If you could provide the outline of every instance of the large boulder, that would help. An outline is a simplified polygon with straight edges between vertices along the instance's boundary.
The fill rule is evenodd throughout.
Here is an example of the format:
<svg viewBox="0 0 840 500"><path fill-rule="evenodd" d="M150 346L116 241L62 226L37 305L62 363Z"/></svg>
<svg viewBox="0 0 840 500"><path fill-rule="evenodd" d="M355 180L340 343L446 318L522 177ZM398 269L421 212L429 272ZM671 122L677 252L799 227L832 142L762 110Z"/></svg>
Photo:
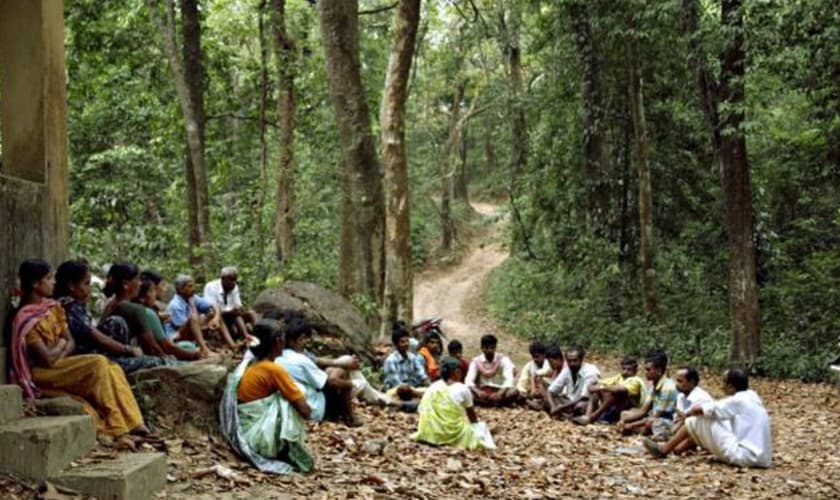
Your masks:
<svg viewBox="0 0 840 500"><path fill-rule="evenodd" d="M136 371L128 376L145 414L157 424L186 431L195 429L205 433L219 435L218 408L229 369L226 365L193 363L179 365L155 367Z"/></svg>
<svg viewBox="0 0 840 500"><path fill-rule="evenodd" d="M253 306L256 311L261 314L273 309L299 312L304 316L313 329L313 349L317 354L327 356L337 356L349 353L355 354L362 360L372 364L377 364L378 360L373 348L374 333L357 309L345 298L316 284L306 282L290 281L277 288L267 289L259 294Z"/></svg>

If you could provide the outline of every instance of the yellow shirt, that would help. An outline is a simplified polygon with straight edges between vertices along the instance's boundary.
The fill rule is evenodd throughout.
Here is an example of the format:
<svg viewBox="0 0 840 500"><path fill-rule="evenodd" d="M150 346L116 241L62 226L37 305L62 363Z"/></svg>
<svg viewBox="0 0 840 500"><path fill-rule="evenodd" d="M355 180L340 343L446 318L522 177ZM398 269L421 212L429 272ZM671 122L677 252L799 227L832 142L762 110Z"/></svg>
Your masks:
<svg viewBox="0 0 840 500"><path fill-rule="evenodd" d="M646 391L644 382L639 376L625 377L620 373L610 377L604 378L598 381L602 386L609 386L620 385L626 388L631 401L635 407L640 407L642 402L645 398L643 392L646 396Z"/></svg>

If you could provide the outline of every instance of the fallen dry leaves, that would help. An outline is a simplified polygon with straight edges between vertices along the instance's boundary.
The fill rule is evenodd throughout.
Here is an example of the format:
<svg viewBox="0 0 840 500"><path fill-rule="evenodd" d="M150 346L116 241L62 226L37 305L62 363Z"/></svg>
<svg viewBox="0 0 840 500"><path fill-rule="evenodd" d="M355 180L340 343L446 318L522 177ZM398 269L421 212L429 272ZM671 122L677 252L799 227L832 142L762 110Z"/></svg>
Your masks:
<svg viewBox="0 0 840 500"><path fill-rule="evenodd" d="M835 387L787 381L757 380L753 385L766 402L772 417L776 466L769 470L743 470L712 462L706 454L655 461L644 454L639 438L618 436L612 427L597 425L585 427L548 419L545 415L522 408L506 409L479 409L479 416L490 424L499 449L493 452L470 452L449 448L437 448L410 441L409 436L416 426L416 416L372 407L359 408L368 422L363 428L351 429L334 423L312 424L307 438L318 459L316 472L283 477L261 474L236 458L222 442L213 437L197 436L193 439L168 439L170 469L168 489L162 496L170 498L397 498L556 498L565 497L620 498L726 497L731 498L840 498L840 443L837 430L840 402ZM707 376L705 385L715 395L721 395L720 384Z"/></svg>

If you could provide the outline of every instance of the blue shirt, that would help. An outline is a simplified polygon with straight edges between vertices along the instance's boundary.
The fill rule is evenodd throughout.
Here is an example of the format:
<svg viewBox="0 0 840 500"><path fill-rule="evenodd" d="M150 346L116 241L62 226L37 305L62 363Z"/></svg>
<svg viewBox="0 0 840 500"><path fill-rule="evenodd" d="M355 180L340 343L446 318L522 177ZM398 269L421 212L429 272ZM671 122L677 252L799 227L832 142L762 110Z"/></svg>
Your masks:
<svg viewBox="0 0 840 500"><path fill-rule="evenodd" d="M326 398L323 392L328 376L326 372L320 369L310 357L308 352L300 353L290 349L284 349L282 355L276 358L275 362L286 370L293 380L302 387L306 400L312 410L310 418L314 421L322 421L325 415L326 405Z"/></svg>
<svg viewBox="0 0 840 500"><path fill-rule="evenodd" d="M398 351L394 351L386 358L383 366L385 378L385 390L405 384L415 387L421 386L424 382L428 381L428 377L426 373L424 361L422 356L409 352L403 357Z"/></svg>
<svg viewBox="0 0 840 500"><path fill-rule="evenodd" d="M170 339L176 336L179 329L189 321L190 316L191 304L194 304L198 313L204 314L213 309L213 303L197 295L190 298L189 302L180 295L176 294L167 306L166 311L170 316L164 325L166 334Z"/></svg>

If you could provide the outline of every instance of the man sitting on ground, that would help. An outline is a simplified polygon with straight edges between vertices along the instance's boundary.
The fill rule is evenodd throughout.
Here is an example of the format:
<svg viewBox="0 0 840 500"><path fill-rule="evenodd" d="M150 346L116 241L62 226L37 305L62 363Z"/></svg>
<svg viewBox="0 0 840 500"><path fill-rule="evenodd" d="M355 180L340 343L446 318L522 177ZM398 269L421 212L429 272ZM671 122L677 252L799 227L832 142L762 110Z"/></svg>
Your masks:
<svg viewBox="0 0 840 500"><path fill-rule="evenodd" d="M423 358L424 363L424 367L428 376L431 381L437 381L440 377L440 372L439 361L442 350L442 340L440 334L434 331L430 331L425 334L422 344L417 353Z"/></svg>
<svg viewBox="0 0 840 500"><path fill-rule="evenodd" d="M537 341L533 341L529 346L529 353L532 359L523 366L517 379L516 388L521 398L526 399L534 398L540 395L539 385L543 378L549 376L552 370L551 366L546 357L546 349L545 345Z"/></svg>
<svg viewBox="0 0 840 500"><path fill-rule="evenodd" d="M615 423L619 418L621 412L631 408L637 408L641 406L642 396L645 389L643 380L636 375L638 367L637 360L634 356L627 356L621 360L621 371L617 375L599 380L598 382L589 387L590 398L586 414L575 418L573 422L584 425L594 422L599 422Z"/></svg>
<svg viewBox="0 0 840 500"><path fill-rule="evenodd" d="M537 411L548 411L548 406L547 402L549 398L548 389L552 381L556 379L563 370L565 366L565 359L562 350L556 345L549 345L546 349L546 359L550 367L551 371L547 376L537 378L535 385L537 390L537 394L527 401L527 406L531 409Z"/></svg>
<svg viewBox="0 0 840 500"><path fill-rule="evenodd" d="M582 414L587 410L589 395L588 388L600 378L600 372L594 365L584 362L585 350L581 347L575 347L566 351L566 366L554 380L548 388L548 410L550 415L557 418L566 417L571 417Z"/></svg>
<svg viewBox="0 0 840 500"><path fill-rule="evenodd" d="M461 341L454 339L448 343L447 349L450 357L459 360L461 371L459 375L460 379L458 381L463 383L465 379L469 366L469 362L463 358L463 347Z"/></svg>
<svg viewBox="0 0 840 500"><path fill-rule="evenodd" d="M209 347L203 335L201 313L208 321L208 326L212 329L218 329L219 312L213 304L201 297L195 295L195 286L193 278L188 275L182 274L177 276L174 283L176 293L165 309L170 318L164 324L166 334L172 341L188 340L195 341L202 353L212 352ZM236 347L232 340L228 337L223 339L232 350Z"/></svg>
<svg viewBox="0 0 840 500"><path fill-rule="evenodd" d="M228 266L221 269L221 278L209 282L205 285L203 293L205 299L209 300L220 309L222 321L219 327L228 331L222 334L233 338L244 338L248 335L256 320L256 314L252 311L243 307L238 284L238 271L236 267Z"/></svg>
<svg viewBox="0 0 840 500"><path fill-rule="evenodd" d="M749 386L747 373L740 369L730 369L723 374L724 390L728 397L715 401L694 405L687 411L684 426L666 443L658 443L646 438L644 444L650 454L660 458L672 452L679 453L688 449L695 444L709 451L720 461L741 467L770 467L772 462L772 442L769 416L759 396Z"/></svg>
<svg viewBox="0 0 840 500"><path fill-rule="evenodd" d="M661 434L667 437L671 436L678 431L684 420L685 414L691 407L709 402L714 400L709 393L699 386L700 377L698 372L693 366L683 366L676 371L674 379L678 392L677 400L674 419L672 425L668 425L667 420L659 420L664 424L662 429L658 425L654 425L653 434Z"/></svg>
<svg viewBox="0 0 840 500"><path fill-rule="evenodd" d="M498 341L494 335L488 334L481 337L480 342L482 354L472 359L465 379L465 383L473 393L475 403L479 405L490 406L506 405L515 403L520 398L514 384L514 366L509 357L496 351Z"/></svg>
<svg viewBox="0 0 840 500"><path fill-rule="evenodd" d="M650 434L658 419L672 420L674 415L677 397L677 389L672 379L666 375L668 359L667 354L661 351L653 351L646 356L644 367L645 377L648 383L641 408L622 411L618 425L619 431L625 434Z"/></svg>
<svg viewBox="0 0 840 500"><path fill-rule="evenodd" d="M396 322L392 328L392 342L395 350L385 359L383 366L385 389L387 394L395 401L402 402L401 408L405 411L415 411L429 380L424 367L422 358L418 355L409 351L409 340L410 336L403 322Z"/></svg>
<svg viewBox="0 0 840 500"><path fill-rule="evenodd" d="M335 358L319 357L309 350L307 341L306 347L300 353L311 360L320 370L325 371L331 368L337 368L345 371L352 385L351 394L352 398L358 398L370 404L376 404L388 406L394 404L388 396L374 388L360 371L360 361L357 356L346 354ZM264 313L262 317L279 321L284 325L288 325L287 329L303 328L307 336L311 337L312 332L316 330L307 320L303 314L290 310L273 309Z"/></svg>

